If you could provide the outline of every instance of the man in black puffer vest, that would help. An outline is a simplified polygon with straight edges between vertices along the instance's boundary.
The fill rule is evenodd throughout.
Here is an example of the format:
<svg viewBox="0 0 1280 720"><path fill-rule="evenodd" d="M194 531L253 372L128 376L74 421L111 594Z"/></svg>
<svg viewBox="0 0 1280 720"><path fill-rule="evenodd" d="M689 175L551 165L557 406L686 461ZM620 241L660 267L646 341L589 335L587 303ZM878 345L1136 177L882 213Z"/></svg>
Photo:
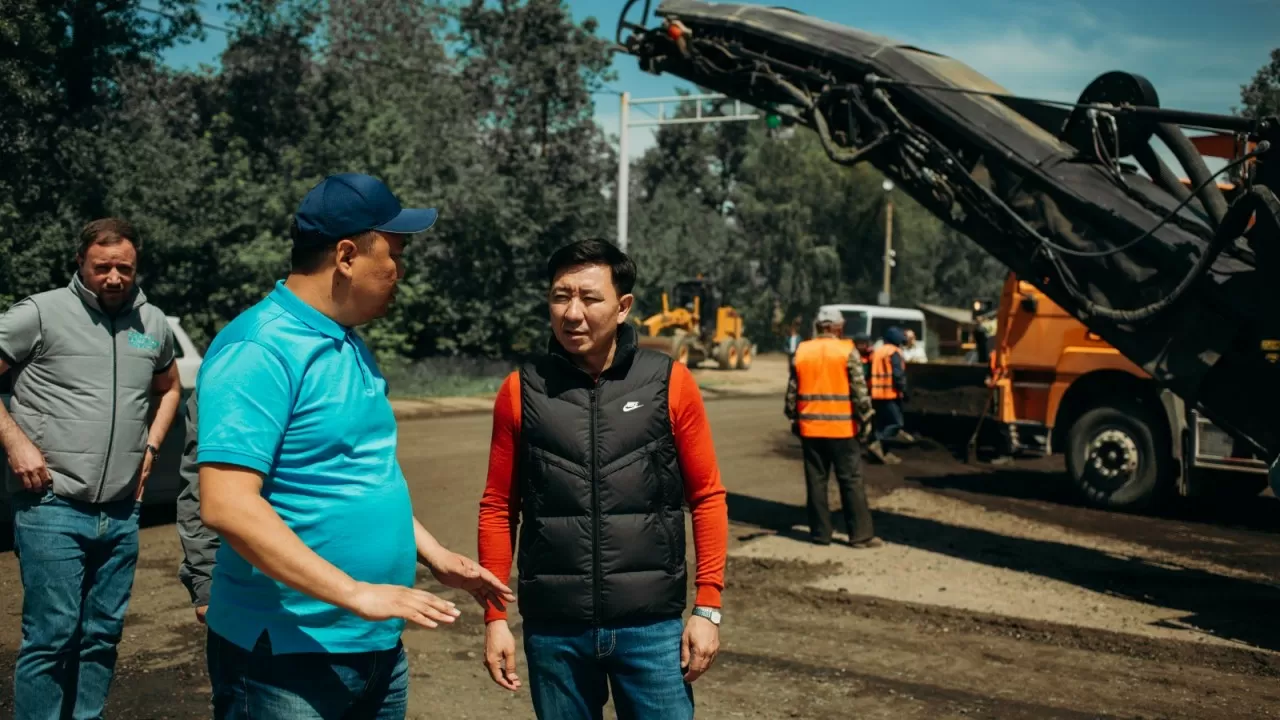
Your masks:
<svg viewBox="0 0 1280 720"><path fill-rule="evenodd" d="M697 385L688 369L665 355L637 348L637 331L625 321L633 303L634 265L623 252L607 242L592 239L557 250L548 263L550 311L553 333L549 352L508 376L496 400L489 472L479 518L480 563L500 578L509 577L518 523L517 586L534 709L539 718L600 718L611 684L620 718L693 718L692 682L712 665L719 643L720 602L728 527L727 509L709 428ZM521 685L515 671L515 644L503 608L490 606L486 612L486 665L496 683L514 692ZM688 592L684 504L690 507L697 560L695 608L687 624L681 622Z"/></svg>

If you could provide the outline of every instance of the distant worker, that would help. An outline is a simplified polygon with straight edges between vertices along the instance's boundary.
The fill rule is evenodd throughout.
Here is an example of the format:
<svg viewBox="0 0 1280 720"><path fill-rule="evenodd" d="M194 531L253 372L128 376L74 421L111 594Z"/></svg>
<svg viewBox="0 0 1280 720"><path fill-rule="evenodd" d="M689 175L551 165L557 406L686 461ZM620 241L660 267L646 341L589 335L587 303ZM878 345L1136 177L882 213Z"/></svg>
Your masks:
<svg viewBox="0 0 1280 720"><path fill-rule="evenodd" d="M793 356L801 341L800 327L802 323L801 317L796 317L791 324L789 334L786 343L786 351L789 356Z"/></svg>
<svg viewBox="0 0 1280 720"><path fill-rule="evenodd" d="M861 453L860 444L871 437L873 406L867 390L860 354L853 341L839 337L844 324L843 315L832 309L822 309L817 316L817 336L800 344L792 362L785 411L801 441L804 459L808 516L811 542L829 546L833 532L828 501L827 482L833 466L840 490L842 510L848 528L850 545L857 548L876 547L883 543L876 538L860 468Z"/></svg>
<svg viewBox="0 0 1280 720"><path fill-rule="evenodd" d="M975 303L975 309L973 315L975 325L972 333L975 347L975 355L971 362L980 363L985 363L989 361L990 353L995 349L991 347L991 338L995 336L997 329L997 319L994 309L983 307L981 303Z"/></svg>
<svg viewBox="0 0 1280 720"><path fill-rule="evenodd" d="M902 348L903 358L907 363L924 363L928 362L927 355L922 345L917 342L917 338L913 329L906 329L904 332L905 343Z"/></svg>
<svg viewBox="0 0 1280 720"><path fill-rule="evenodd" d="M874 351L872 340L868 333L863 332L855 334L853 340L861 362L865 380L868 384L870 380L870 372L872 355Z"/></svg>
<svg viewBox="0 0 1280 720"><path fill-rule="evenodd" d="M893 439L912 443L915 439L902 429L905 423L901 404L907 398L907 384L902 346L906 343L906 336L900 328L892 325L884 332L881 345L873 352L871 366L871 394L877 422L877 438L883 442Z"/></svg>

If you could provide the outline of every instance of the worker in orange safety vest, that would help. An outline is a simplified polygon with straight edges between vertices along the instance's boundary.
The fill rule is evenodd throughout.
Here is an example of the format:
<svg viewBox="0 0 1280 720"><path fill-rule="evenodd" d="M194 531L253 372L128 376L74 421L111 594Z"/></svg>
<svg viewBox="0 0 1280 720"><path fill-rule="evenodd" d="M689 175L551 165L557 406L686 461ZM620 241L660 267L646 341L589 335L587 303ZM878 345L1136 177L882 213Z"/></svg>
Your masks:
<svg viewBox="0 0 1280 720"><path fill-rule="evenodd" d="M903 430L904 420L902 405L907 396L905 361L902 349L906 336L900 328L892 326L886 329L882 337L882 344L873 351L871 361L870 392L877 423L877 438L882 441L891 440L914 442L914 438Z"/></svg>
<svg viewBox="0 0 1280 720"><path fill-rule="evenodd" d="M817 333L814 338L800 343L792 359L784 414L792 420L793 433L800 437L803 452L810 537L818 545L830 545L833 533L827 490L830 472L834 468L851 547L877 547L883 543L875 535L861 470L861 443L872 435L873 407L867 389L860 356L852 340L842 338L843 316L835 308L822 308L817 318Z"/></svg>

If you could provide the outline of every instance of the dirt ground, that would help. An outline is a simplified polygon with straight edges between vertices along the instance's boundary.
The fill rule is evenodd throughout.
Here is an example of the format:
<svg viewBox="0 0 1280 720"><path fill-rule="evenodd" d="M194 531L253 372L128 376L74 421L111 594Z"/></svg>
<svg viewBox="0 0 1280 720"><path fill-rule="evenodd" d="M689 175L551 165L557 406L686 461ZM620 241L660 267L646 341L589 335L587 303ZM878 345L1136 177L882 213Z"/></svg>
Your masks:
<svg viewBox="0 0 1280 720"><path fill-rule="evenodd" d="M694 686L699 718L1241 718L1280 715L1280 626L1273 619L1280 604L1280 502L1266 496L1228 506L1185 501L1143 516L1109 513L1080 507L1063 483L1059 462L1048 460L998 467L964 464L934 442L901 451L903 465L864 467L882 548L856 551L837 544L822 549L807 544L799 446L781 413L777 364L755 371L773 385L757 397L708 400L732 519L721 655L714 669ZM180 550L171 517L150 513L108 717L135 719L208 717L208 688L203 659L204 635L175 576ZM403 421L400 453L419 517L449 546L474 553L476 508L483 484L490 423L485 414ZM481 667L482 614L458 599L466 614L453 628L406 633L413 675L411 718L533 718L527 692L511 695L493 685ZM21 589L13 553L0 554L0 718L11 717L13 660L20 637Z"/></svg>

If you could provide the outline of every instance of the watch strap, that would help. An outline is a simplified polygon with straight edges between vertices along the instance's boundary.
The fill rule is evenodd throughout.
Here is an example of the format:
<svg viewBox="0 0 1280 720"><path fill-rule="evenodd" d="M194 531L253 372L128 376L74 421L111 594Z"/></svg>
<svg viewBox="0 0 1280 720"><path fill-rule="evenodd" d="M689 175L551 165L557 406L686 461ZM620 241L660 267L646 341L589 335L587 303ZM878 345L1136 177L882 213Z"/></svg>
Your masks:
<svg viewBox="0 0 1280 720"><path fill-rule="evenodd" d="M722 614L720 609L701 606L697 606L693 609L692 614L701 617L710 621L714 624L719 625L722 618Z"/></svg>

